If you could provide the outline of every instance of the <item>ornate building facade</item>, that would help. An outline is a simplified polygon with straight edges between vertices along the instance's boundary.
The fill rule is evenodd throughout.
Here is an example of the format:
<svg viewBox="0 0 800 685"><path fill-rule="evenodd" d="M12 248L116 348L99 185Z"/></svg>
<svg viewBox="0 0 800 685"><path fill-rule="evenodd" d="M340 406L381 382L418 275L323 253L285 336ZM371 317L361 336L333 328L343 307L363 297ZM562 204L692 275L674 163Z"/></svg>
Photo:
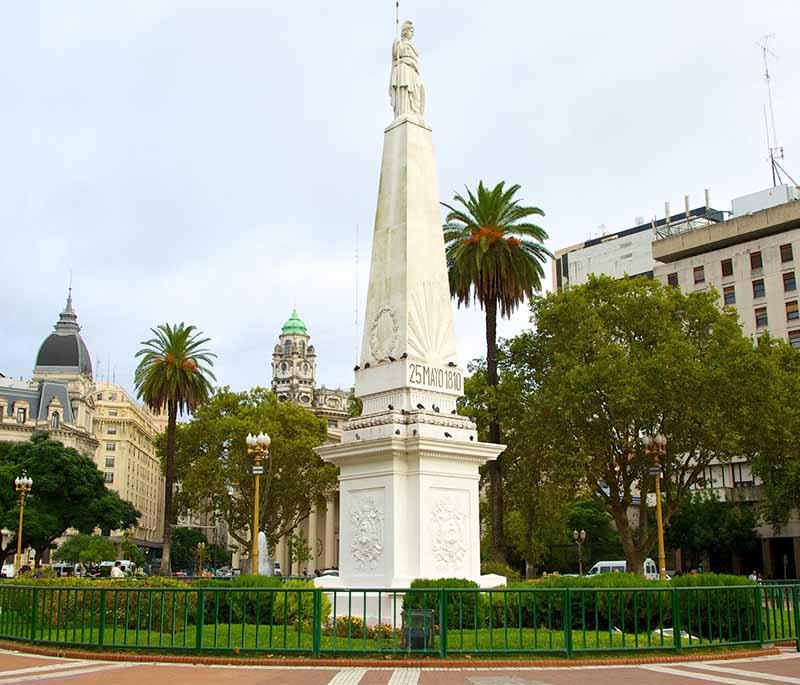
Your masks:
<svg viewBox="0 0 800 685"><path fill-rule="evenodd" d="M51 334L42 343L37 353L31 381L11 380L0 375L0 441L27 441L35 431L47 431L52 438L92 458L103 473L107 487L116 491L120 497L133 503L143 514L133 532L133 541L145 547L160 546L162 540L164 487L160 466L155 454L155 437L165 426L165 419L144 409L118 385L94 381L89 350L82 337L77 315L73 307L70 288L66 304ZM123 531L113 531L112 540L119 540Z"/></svg>
<svg viewBox="0 0 800 685"><path fill-rule="evenodd" d="M316 386L316 353L306 326L294 309L283 327L273 353L271 387L280 401L288 401L305 407L327 423L329 443L341 442L341 429L349 414L350 391ZM290 563L287 538L282 538L277 545L274 556L280 563L284 574L299 575L304 571L311 575L318 569L338 567L338 496L328 501L324 511L312 511L307 519L301 523L295 534L301 533L308 542L312 559L303 563Z"/></svg>
<svg viewBox="0 0 800 685"><path fill-rule="evenodd" d="M81 335L76 313L73 308L70 289L65 308L61 313L52 333L44 341L38 351L31 381L15 381L2 377L0 381L0 441L28 441L34 432L47 430L54 439L89 456L93 456L99 444L92 431L95 408L92 392L94 386L90 356Z"/></svg>

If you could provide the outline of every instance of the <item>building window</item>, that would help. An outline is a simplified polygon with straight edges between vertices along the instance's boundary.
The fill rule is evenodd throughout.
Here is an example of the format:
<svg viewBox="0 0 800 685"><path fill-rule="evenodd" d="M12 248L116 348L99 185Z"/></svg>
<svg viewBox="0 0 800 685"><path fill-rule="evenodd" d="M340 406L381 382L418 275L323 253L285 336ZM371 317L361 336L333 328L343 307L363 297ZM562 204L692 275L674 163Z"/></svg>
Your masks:
<svg viewBox="0 0 800 685"><path fill-rule="evenodd" d="M107 442L106 445L106 450L111 451L115 451L116 447L116 443L112 442Z"/></svg>
<svg viewBox="0 0 800 685"><path fill-rule="evenodd" d="M694 283L696 284L705 283L704 266L698 266L694 268Z"/></svg>
<svg viewBox="0 0 800 685"><path fill-rule="evenodd" d="M789 331L788 340L789 338L789 343L793 348L800 349L800 330Z"/></svg>
<svg viewBox="0 0 800 685"><path fill-rule="evenodd" d="M787 321L797 321L800 317L800 312L798 309L798 301L794 300L785 303L786 311L786 315Z"/></svg>
<svg viewBox="0 0 800 685"><path fill-rule="evenodd" d="M794 271L793 271L783 273L783 283L785 292L789 292L797 290L796 276Z"/></svg>
<svg viewBox="0 0 800 685"><path fill-rule="evenodd" d="M735 290L735 286L728 286L723 288L723 296L725 305L733 305L736 303Z"/></svg>
<svg viewBox="0 0 800 685"><path fill-rule="evenodd" d="M111 409L108 411L108 415L116 417L118 415L118 411L113 409Z"/></svg>
<svg viewBox="0 0 800 685"><path fill-rule="evenodd" d="M756 299L765 297L765 287L763 279L759 279L752 282L753 292L753 297Z"/></svg>
<svg viewBox="0 0 800 685"><path fill-rule="evenodd" d="M102 401L103 399L103 393L98 393L97 396L97 400Z"/></svg>
<svg viewBox="0 0 800 685"><path fill-rule="evenodd" d="M767 307L762 307L755 310L755 319L757 328L762 328L768 325Z"/></svg>
<svg viewBox="0 0 800 685"><path fill-rule="evenodd" d="M337 421L332 419L328 419L328 427L335 428L338 426L338 422Z"/></svg>
<svg viewBox="0 0 800 685"><path fill-rule="evenodd" d="M60 424L59 416L58 412L54 411L51 415L50 425L51 429L58 429Z"/></svg>
<svg viewBox="0 0 800 685"><path fill-rule="evenodd" d="M757 270L763 268L762 253L759 251L750 254L750 258L751 270Z"/></svg>
<svg viewBox="0 0 800 685"><path fill-rule="evenodd" d="M113 472L105 472L104 475L104 482L108 484L113 483L114 479L114 475Z"/></svg>
<svg viewBox="0 0 800 685"><path fill-rule="evenodd" d="M109 395L108 399L111 401L115 401L116 399L116 393L109 393Z"/></svg>
<svg viewBox="0 0 800 685"><path fill-rule="evenodd" d="M675 287L679 287L678 275L677 271L672 273L668 274L667 281L668 285Z"/></svg>
<svg viewBox="0 0 800 685"><path fill-rule="evenodd" d="M284 344L284 354L288 356L292 354L292 343L290 340L286 340Z"/></svg>
<svg viewBox="0 0 800 685"><path fill-rule="evenodd" d="M728 277L733 276L733 264L731 259L726 259L721 261L721 269L723 277Z"/></svg>
<svg viewBox="0 0 800 685"><path fill-rule="evenodd" d="M793 252L791 244L785 244L780 246L780 250L781 262L785 263L793 260Z"/></svg>
<svg viewBox="0 0 800 685"><path fill-rule="evenodd" d="M107 428L107 434L111 435L115 435L117 434L117 430L116 426L112 426Z"/></svg>
<svg viewBox="0 0 800 685"><path fill-rule="evenodd" d="M734 487L740 487L753 486L754 484L752 470L750 464L746 462L732 463L733 479L733 483Z"/></svg>
<svg viewBox="0 0 800 685"><path fill-rule="evenodd" d="M16 413L17 419L17 423L22 424L26 423L26 415L27 413L25 408L19 408Z"/></svg>
<svg viewBox="0 0 800 685"><path fill-rule="evenodd" d="M105 460L105 466L108 468L113 468L114 466L115 461L114 457L106 457Z"/></svg>

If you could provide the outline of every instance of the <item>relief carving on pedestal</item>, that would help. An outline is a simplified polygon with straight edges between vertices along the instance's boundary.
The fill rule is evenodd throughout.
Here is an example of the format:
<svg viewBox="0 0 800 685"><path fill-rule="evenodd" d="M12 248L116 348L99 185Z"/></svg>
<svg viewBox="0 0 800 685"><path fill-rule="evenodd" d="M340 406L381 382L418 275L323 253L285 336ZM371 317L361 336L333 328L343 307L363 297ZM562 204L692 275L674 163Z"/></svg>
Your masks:
<svg viewBox="0 0 800 685"><path fill-rule="evenodd" d="M461 512L452 498L441 497L434 503L431 514L432 538L432 550L437 566L441 568L446 568L461 564L464 560L466 553L466 515Z"/></svg>
<svg viewBox="0 0 800 685"><path fill-rule="evenodd" d="M370 326L370 334L369 341L370 351L376 360L382 360L396 353L396 349L399 339L399 323L396 315L390 307L383 307L376 314Z"/></svg>
<svg viewBox="0 0 800 685"><path fill-rule="evenodd" d="M351 556L359 567L366 570L375 570L382 559L384 550L383 537L383 529L384 513L381 505L374 496L363 495L354 499L350 514L352 526L352 537L350 547Z"/></svg>

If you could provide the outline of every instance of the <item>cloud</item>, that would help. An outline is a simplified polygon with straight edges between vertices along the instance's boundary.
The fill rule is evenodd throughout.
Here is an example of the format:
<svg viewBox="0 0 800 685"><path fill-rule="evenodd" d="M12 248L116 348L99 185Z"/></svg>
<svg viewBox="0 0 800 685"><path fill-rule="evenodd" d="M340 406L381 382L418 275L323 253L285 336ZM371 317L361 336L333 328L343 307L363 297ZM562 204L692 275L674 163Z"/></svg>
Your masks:
<svg viewBox="0 0 800 685"><path fill-rule="evenodd" d="M74 273L76 306L96 368L116 370L116 379L130 386L136 349L150 327L167 320L194 322L213 339L219 381L241 389L268 381L271 355L279 330L295 303L317 346L321 383L350 386L357 345L355 322L355 225L359 225L359 303L363 311L384 126L390 121L387 90L394 2L289 3L239 2L77 2L61 5L30 0L0 5L0 201L3 344L0 372L29 376L36 351L63 305L70 268ZM775 31L774 90L778 128L788 168L800 176L800 135L797 131L800 7L791 0L761 5L745 2L602 3L576 0L548 5L501 0L490 3L403 1L402 14L415 19L443 199L478 180L520 182L524 199L545 209L551 249L582 241L602 223L612 230L632 225L634 216L661 213L665 199L677 206L688 191L699 203L704 187L711 187L714 205L726 208L731 198L769 185L761 105L765 98L756 40ZM481 311L456 310L455 321L462 363L484 352ZM523 310L499 328L507 336L528 324Z"/></svg>

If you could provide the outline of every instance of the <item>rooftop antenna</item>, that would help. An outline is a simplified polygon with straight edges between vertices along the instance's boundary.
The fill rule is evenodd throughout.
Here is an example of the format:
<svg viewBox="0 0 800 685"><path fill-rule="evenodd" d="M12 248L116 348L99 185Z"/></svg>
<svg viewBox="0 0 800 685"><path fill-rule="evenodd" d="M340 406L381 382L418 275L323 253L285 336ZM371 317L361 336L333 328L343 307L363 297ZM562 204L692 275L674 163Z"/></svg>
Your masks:
<svg viewBox="0 0 800 685"><path fill-rule="evenodd" d="M771 87L771 77L769 69L769 58L778 59L777 55L769 48L769 41L776 35L772 33L764 36L758 43L761 50L764 67L764 75L768 98L767 103L763 108L773 187L783 183L782 172L795 186L797 184L779 162L784 159L784 148L778 144Z"/></svg>

